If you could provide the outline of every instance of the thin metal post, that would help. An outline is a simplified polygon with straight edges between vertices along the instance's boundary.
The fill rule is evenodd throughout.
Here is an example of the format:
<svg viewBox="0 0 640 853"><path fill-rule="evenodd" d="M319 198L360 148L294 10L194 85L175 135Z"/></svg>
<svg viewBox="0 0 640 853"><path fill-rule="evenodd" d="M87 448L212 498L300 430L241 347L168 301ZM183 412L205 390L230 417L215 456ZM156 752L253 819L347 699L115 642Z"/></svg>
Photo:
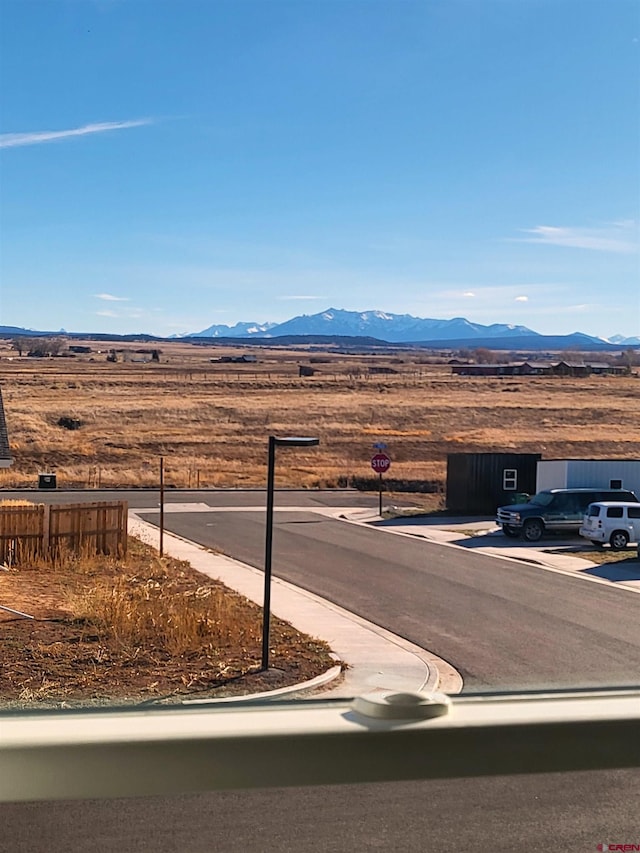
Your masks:
<svg viewBox="0 0 640 853"><path fill-rule="evenodd" d="M382 474L383 473L379 472L379 515L382 516Z"/></svg>
<svg viewBox="0 0 640 853"><path fill-rule="evenodd" d="M160 475L160 509L159 542L159 553L162 558L163 554L164 524L164 461L163 457L160 457L160 467L159 471Z"/></svg>
<svg viewBox="0 0 640 853"><path fill-rule="evenodd" d="M33 616L6 606L0 605L0 610L28 619L35 620L36 617Z"/></svg>
<svg viewBox="0 0 640 853"><path fill-rule="evenodd" d="M271 594L272 555L274 496L275 449L276 445L275 436L269 436L268 447L267 494L265 543L264 578L263 620L262 643L262 670L267 670L269 666L270 602Z"/></svg>

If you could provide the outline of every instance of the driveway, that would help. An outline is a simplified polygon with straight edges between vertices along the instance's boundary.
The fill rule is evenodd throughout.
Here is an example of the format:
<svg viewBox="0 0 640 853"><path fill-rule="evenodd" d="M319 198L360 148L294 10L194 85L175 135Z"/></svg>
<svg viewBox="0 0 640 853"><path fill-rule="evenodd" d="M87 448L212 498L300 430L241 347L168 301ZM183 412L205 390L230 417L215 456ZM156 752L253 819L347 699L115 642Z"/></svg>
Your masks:
<svg viewBox="0 0 640 853"><path fill-rule="evenodd" d="M580 575L588 579L620 585L640 593L640 561L636 547L628 547L625 552L614 552L618 558L615 562L595 562L587 557L587 553L601 553L578 535L552 534L535 543L525 543L520 539L506 537L492 518L464 517L414 516L380 520L368 520L371 526L391 532L424 538L428 541L479 551L488 555L518 560L547 569ZM609 549L603 549L602 554L610 554Z"/></svg>

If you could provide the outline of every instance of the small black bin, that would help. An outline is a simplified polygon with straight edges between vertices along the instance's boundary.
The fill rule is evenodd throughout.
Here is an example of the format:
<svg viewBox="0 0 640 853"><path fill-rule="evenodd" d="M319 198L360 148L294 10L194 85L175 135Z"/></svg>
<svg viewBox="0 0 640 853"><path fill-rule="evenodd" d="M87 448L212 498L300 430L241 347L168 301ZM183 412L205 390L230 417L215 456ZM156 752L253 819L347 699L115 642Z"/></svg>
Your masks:
<svg viewBox="0 0 640 853"><path fill-rule="evenodd" d="M52 473L47 474L41 473L38 477L38 489L56 489L57 483L56 474Z"/></svg>

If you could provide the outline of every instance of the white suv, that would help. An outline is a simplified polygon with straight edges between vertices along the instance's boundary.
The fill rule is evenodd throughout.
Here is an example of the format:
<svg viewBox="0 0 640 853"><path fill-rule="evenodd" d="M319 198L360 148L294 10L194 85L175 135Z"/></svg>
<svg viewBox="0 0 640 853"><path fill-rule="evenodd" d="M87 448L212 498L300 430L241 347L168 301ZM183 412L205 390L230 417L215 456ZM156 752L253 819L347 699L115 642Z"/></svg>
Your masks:
<svg viewBox="0 0 640 853"><path fill-rule="evenodd" d="M640 503L603 501L591 503L588 507L579 531L580 535L588 539L593 543L599 545L608 542L614 550L624 550L630 542L640 543Z"/></svg>

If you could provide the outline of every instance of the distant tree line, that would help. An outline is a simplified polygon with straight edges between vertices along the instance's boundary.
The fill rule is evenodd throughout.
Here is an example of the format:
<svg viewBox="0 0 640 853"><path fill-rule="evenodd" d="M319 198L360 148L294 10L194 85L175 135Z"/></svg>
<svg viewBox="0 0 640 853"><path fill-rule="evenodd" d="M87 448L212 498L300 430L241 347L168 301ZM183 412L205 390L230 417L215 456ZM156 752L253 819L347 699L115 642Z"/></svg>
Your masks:
<svg viewBox="0 0 640 853"><path fill-rule="evenodd" d="M45 337L33 337L20 336L12 340L12 348L17 351L20 356L25 355L32 357L49 357L58 356L64 351L67 346L67 341L61 338Z"/></svg>
<svg viewBox="0 0 640 853"><path fill-rule="evenodd" d="M457 351L457 357L478 364L495 364L508 363L513 360L513 354L505 352L496 352L484 347L479 347L475 348L463 348Z"/></svg>
<svg viewBox="0 0 640 853"><path fill-rule="evenodd" d="M631 368L635 366L640 366L640 350L629 347L620 353L594 352L585 353L572 350L565 350L561 354L554 356L555 360L580 363L586 360L605 362L612 365L619 365ZM456 354L457 358L478 364L505 364L523 360L523 353L500 351L496 352L484 347L475 348L460 348ZM534 360L545 356L540 353L527 353L527 359ZM550 358L547 353L546 359Z"/></svg>

